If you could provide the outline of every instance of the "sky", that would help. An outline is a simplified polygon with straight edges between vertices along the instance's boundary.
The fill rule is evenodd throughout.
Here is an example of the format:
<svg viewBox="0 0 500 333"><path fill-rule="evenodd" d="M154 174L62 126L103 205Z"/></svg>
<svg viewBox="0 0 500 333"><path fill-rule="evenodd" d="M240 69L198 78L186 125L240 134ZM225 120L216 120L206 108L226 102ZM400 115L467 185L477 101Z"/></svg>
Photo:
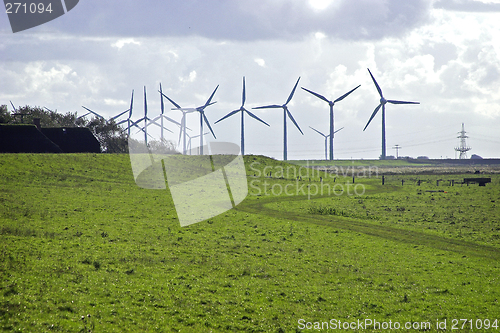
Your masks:
<svg viewBox="0 0 500 333"><path fill-rule="evenodd" d="M283 111L277 109L251 110L252 107L285 103L296 81L300 77L298 88L288 106L304 135L288 120L288 159L324 159L324 139L309 126L327 135L329 130L329 105L299 88L304 87L334 100L359 85L358 89L334 106L335 129L344 128L335 135L334 148L335 159L377 159L381 153L381 111L377 114L368 127L363 131L380 98L367 69L371 71L387 99L421 102L419 105L387 105L386 114L387 155L396 155L395 145L400 145L399 156L442 158L455 158L460 141L457 137L463 122L468 136L469 156L476 154L486 158L500 158L500 1L460 0L172 0L168 1L96 0L81 0L76 7L64 15L43 25L13 34L6 13L0 14L0 104L20 106L42 106L61 113L74 112L83 115L85 106L108 118L129 109L131 90L135 90L133 120L144 116L143 88L147 88L148 116L157 116L160 112L159 83L166 95L183 107L202 106L218 84L214 99L217 103L206 108L206 115L219 141L240 142L240 116L236 115L214 124L218 119L241 106L242 78L246 78L246 107L271 126L245 116L245 154L262 154L281 160L283 156ZM192 135L199 134L199 115L189 114L186 119ZM174 124L166 124L174 133L165 136L177 143L179 128ZM180 121L181 112L169 110L173 106L165 100L169 117Z"/></svg>

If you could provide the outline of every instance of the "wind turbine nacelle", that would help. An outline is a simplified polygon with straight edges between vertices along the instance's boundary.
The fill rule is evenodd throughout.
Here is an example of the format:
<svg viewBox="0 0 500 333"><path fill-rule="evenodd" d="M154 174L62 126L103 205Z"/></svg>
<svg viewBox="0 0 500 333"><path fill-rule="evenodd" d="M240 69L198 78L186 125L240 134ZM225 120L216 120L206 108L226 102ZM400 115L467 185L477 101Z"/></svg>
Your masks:
<svg viewBox="0 0 500 333"><path fill-rule="evenodd" d="M380 104L384 105L385 103L386 105L387 101L386 99L382 97L380 100Z"/></svg>

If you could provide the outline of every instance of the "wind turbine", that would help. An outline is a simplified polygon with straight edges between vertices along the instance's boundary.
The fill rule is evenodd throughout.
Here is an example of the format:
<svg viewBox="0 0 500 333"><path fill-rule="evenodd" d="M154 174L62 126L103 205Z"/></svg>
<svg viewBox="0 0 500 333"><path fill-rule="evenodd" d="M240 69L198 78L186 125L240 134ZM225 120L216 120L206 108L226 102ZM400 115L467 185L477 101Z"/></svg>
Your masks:
<svg viewBox="0 0 500 333"><path fill-rule="evenodd" d="M187 137L189 138L187 146L188 146L189 154L190 155L192 154L191 149L191 140L200 136L200 134L194 136L190 136L190 135L186 133ZM209 132L205 132L205 133L202 134L205 135L209 134Z"/></svg>
<svg viewBox="0 0 500 333"><path fill-rule="evenodd" d="M130 108L121 113L116 116L112 117L113 121L114 120L118 118L124 114L128 112L129 112L128 118L117 123L117 125L121 125L123 123L127 122L127 128L129 138L130 136L130 128L134 125L132 125L131 121L133 106L134 90L132 90L131 100L130 104ZM135 126L139 128L136 124Z"/></svg>
<svg viewBox="0 0 500 333"><path fill-rule="evenodd" d="M159 124L147 117L147 103L146 88L144 85L144 117L132 123L132 126L138 126L137 124L142 121L144 121L144 127L140 129L144 132L145 136L145 142L147 146L147 135L148 137L147 128L148 124L147 123L148 121L158 126L160 126Z"/></svg>
<svg viewBox="0 0 500 333"><path fill-rule="evenodd" d="M88 111L90 111L85 115L80 117L83 117L91 113L92 114L99 118L105 119L104 117L97 113L84 106L81 106Z"/></svg>
<svg viewBox="0 0 500 333"><path fill-rule="evenodd" d="M333 108L336 102L337 102L341 101L355 90L361 86L359 84L358 86L340 97L333 101L328 100L324 96L302 87L302 89L310 93L320 99L328 103L330 107L330 131L329 136L330 140L330 160L334 160L333 147L333 141L335 132L334 131L334 117Z"/></svg>
<svg viewBox="0 0 500 333"><path fill-rule="evenodd" d="M19 109L16 109L13 103L11 102L13 101L10 101L11 105L13 108L15 113L12 113L13 116L20 116L21 118L21 123L24 123L24 116L28 116L30 114L26 113L21 113L20 114Z"/></svg>
<svg viewBox="0 0 500 333"><path fill-rule="evenodd" d="M161 91L159 91L162 97L164 97L168 99L168 100L176 107L171 109L174 110L179 110L182 112L182 116L180 125L179 140L179 145L181 141L181 136L183 139L183 154L185 155L187 150L187 146L186 135L187 135L186 130L186 114L190 113L195 111L186 111L178 104L170 98L167 96Z"/></svg>
<svg viewBox="0 0 500 333"><path fill-rule="evenodd" d="M327 156L328 148L327 150L328 144L328 139L330 136L330 134L326 135L319 131L315 129L310 126L309 126L310 128L325 138L325 160L329 159L328 158L328 154ZM334 134L338 132L344 128L345 127L342 127L334 132Z"/></svg>
<svg viewBox="0 0 500 333"><path fill-rule="evenodd" d="M287 124L286 119L287 121L287 116L291 119L294 124L298 129L302 135L304 135L302 131L288 109L287 105L291 100L295 92L297 86L300 79L300 77L299 77L296 83L285 104L281 105L271 105L252 108L255 109L276 108L282 108L284 113L284 160L287 160Z"/></svg>
<svg viewBox="0 0 500 333"><path fill-rule="evenodd" d="M421 104L418 102L411 102L391 100L386 100L383 95L380 87L369 69L368 70L371 77L377 89L380 96L380 104L376 107L364 129L362 130L364 131L382 106L382 152L381 159L386 160L386 149L385 126L385 107L386 103L395 104Z"/></svg>
<svg viewBox="0 0 500 333"><path fill-rule="evenodd" d="M130 97L130 107L129 109L124 111L118 115L113 117L112 119L114 119L118 118L127 112L128 112L128 115L127 119L125 119L115 124L120 125L126 122L127 124L127 133L130 138L130 129L134 126L138 128L140 130L144 130L137 125L138 124L133 123L132 118L132 111L134 107L134 89L132 89L132 97Z"/></svg>
<svg viewBox="0 0 500 333"><path fill-rule="evenodd" d="M161 114L153 119L152 121L154 122L159 119L161 119L161 124L160 122L161 130L161 140L163 143L164 139L163 130L165 129L170 132L173 133L173 132L164 127L164 122L163 120L165 119L179 126L181 126L181 124L169 117L164 115L164 104L163 97L164 95L162 91L162 86L160 82L160 88L159 93L160 91L161 105Z"/></svg>
<svg viewBox="0 0 500 333"><path fill-rule="evenodd" d="M132 88L132 96L130 99L130 108L120 113L113 117L110 118L114 120L115 120L119 118L124 115L124 114L128 112L128 114L129 112L128 119L123 120L116 124L122 124L128 120L129 120L132 115L131 111L132 109L132 104L134 101L134 91Z"/></svg>
<svg viewBox="0 0 500 333"><path fill-rule="evenodd" d="M215 122L214 124L216 124L221 121L239 112L241 112L241 154L244 155L244 114L245 112L252 117L257 120L268 126L271 126L246 109L245 108L244 106L246 98L245 79L245 77L243 77L243 86L242 99L242 103L239 109L233 111L228 114Z"/></svg>
<svg viewBox="0 0 500 333"><path fill-rule="evenodd" d="M215 139L216 137L205 114L205 108L211 105L217 103L215 102L211 102L211 101L217 90L219 86L218 84L217 86L205 104L196 108L174 108L171 110L179 110L187 113L194 112L196 112L195 111L200 113L200 136L199 134L200 140L200 155L203 155L203 123L205 122Z"/></svg>

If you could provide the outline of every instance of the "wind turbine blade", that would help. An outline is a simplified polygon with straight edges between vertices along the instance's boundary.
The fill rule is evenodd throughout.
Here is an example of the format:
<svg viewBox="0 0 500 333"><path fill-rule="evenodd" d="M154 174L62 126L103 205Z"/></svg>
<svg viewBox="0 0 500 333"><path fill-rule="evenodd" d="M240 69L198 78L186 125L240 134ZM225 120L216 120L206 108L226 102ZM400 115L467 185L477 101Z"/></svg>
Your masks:
<svg viewBox="0 0 500 333"><path fill-rule="evenodd" d="M146 88L144 85L144 110L145 118L147 118L147 101L146 92Z"/></svg>
<svg viewBox="0 0 500 333"><path fill-rule="evenodd" d="M363 130L364 131L375 116L376 114L379 110L382 105L383 104L379 104L374 111L371 116L368 122Z"/></svg>
<svg viewBox="0 0 500 333"><path fill-rule="evenodd" d="M391 100L387 100L388 103L395 104L421 104L418 102L411 102L401 101Z"/></svg>
<svg viewBox="0 0 500 333"><path fill-rule="evenodd" d="M266 106L254 107L251 109L259 109L274 108L283 108L283 106L281 105L270 105Z"/></svg>
<svg viewBox="0 0 500 333"><path fill-rule="evenodd" d="M200 136L200 134L194 136L190 136L188 135L189 138L192 139L196 138ZM205 133L202 134L205 135L209 134L209 132L205 132Z"/></svg>
<svg viewBox="0 0 500 333"><path fill-rule="evenodd" d="M128 110L125 111L121 113L116 116L115 116L110 119L114 119L113 120L118 118L124 114L130 111Z"/></svg>
<svg viewBox="0 0 500 333"><path fill-rule="evenodd" d="M145 118L150 122L146 124L146 128L147 127L151 125L155 125L161 128L162 128L161 124L158 124L156 121L161 118L161 115L153 119ZM173 133L172 131L167 128L163 126L163 130L164 129L172 133Z"/></svg>
<svg viewBox="0 0 500 333"><path fill-rule="evenodd" d="M138 130L140 131L136 132L136 134L140 132L142 131L144 133L148 135L146 136L148 136L152 139L154 140L154 138L151 134L147 133L146 132L144 129L144 128L137 127L140 129Z"/></svg>
<svg viewBox="0 0 500 333"><path fill-rule="evenodd" d="M268 126L270 126L270 125L258 117L256 115L245 109L244 110L245 112L252 117L257 120Z"/></svg>
<svg viewBox="0 0 500 333"><path fill-rule="evenodd" d="M91 113L100 118L104 119L105 118L95 112L89 109L84 106L82 106L82 107Z"/></svg>
<svg viewBox="0 0 500 333"><path fill-rule="evenodd" d="M148 119L150 122L156 122L156 120L160 119L161 115L158 116L153 119L154 120Z"/></svg>
<svg viewBox="0 0 500 333"><path fill-rule="evenodd" d="M295 91L300 79L300 77L299 77L292 91L287 100L285 104L286 105L290 102L295 92Z"/></svg>
<svg viewBox="0 0 500 333"><path fill-rule="evenodd" d="M204 107L206 107L210 105L211 101L217 90L219 86L218 84L217 86L213 92L210 97L205 104Z"/></svg>
<svg viewBox="0 0 500 333"><path fill-rule="evenodd" d="M162 90L162 86L160 81L160 90L161 106L161 113L163 116L164 112L164 104Z"/></svg>
<svg viewBox="0 0 500 333"><path fill-rule="evenodd" d="M169 121L179 126L181 126L181 124L175 120L167 116L165 116L163 115L164 118Z"/></svg>
<svg viewBox="0 0 500 333"><path fill-rule="evenodd" d="M327 137L330 135L326 135L315 129L310 126L309 125L310 128L319 134L326 138Z"/></svg>
<svg viewBox="0 0 500 333"><path fill-rule="evenodd" d="M156 117L156 118L152 120L149 118L145 117L146 120L150 122L146 124L146 128L147 127L153 124L154 125L155 125L161 128L162 126L158 123L155 121L157 120L162 116L160 116Z"/></svg>
<svg viewBox="0 0 500 333"><path fill-rule="evenodd" d="M208 120L205 115L203 111L202 115L204 120L206 124L209 128L211 132L214 137L215 139L216 137L211 127L209 122L208 121Z"/></svg>
<svg viewBox="0 0 500 333"><path fill-rule="evenodd" d="M77 119L83 118L84 117L90 114L89 112L81 116L77 117Z"/></svg>
<svg viewBox="0 0 500 333"><path fill-rule="evenodd" d="M177 109L172 108L172 110L182 109L181 108L181 106L179 105L163 93L164 92L159 91L161 95L169 100L176 108Z"/></svg>
<svg viewBox="0 0 500 333"><path fill-rule="evenodd" d="M179 146L181 142L181 139L183 131L185 131L184 124L185 126L185 115L183 112L183 115L181 119L181 123L179 133L179 144L178 142ZM186 134L187 136L187 133Z"/></svg>
<svg viewBox="0 0 500 333"><path fill-rule="evenodd" d="M334 103L338 102L342 100L358 88L361 86L359 84L358 86L342 96L338 98L334 101Z"/></svg>
<svg viewBox="0 0 500 333"><path fill-rule="evenodd" d="M334 132L334 134L338 132L344 128L345 127L343 127L339 129Z"/></svg>
<svg viewBox="0 0 500 333"><path fill-rule="evenodd" d="M330 103L330 101L323 96L319 94L307 89L303 87L300 87L304 90L319 98L328 103Z"/></svg>
<svg viewBox="0 0 500 333"><path fill-rule="evenodd" d="M378 91L381 98L383 98L382 90L381 89L377 82L373 76L370 70L368 68L368 70L373 81Z"/></svg>
<svg viewBox="0 0 500 333"><path fill-rule="evenodd" d="M246 98L245 80L245 77L243 77L243 85L242 100L242 107L245 104Z"/></svg>
<svg viewBox="0 0 500 333"><path fill-rule="evenodd" d="M299 126L289 111L287 107L285 110L289 117L301 133L303 136L303 133Z"/></svg>
<svg viewBox="0 0 500 333"><path fill-rule="evenodd" d="M216 121L214 124L216 124L221 121L235 114L241 110L239 109L237 110L232 111L225 116Z"/></svg>
<svg viewBox="0 0 500 333"><path fill-rule="evenodd" d="M15 112L17 112L17 110L13 104L12 101L9 101Z"/></svg>
<svg viewBox="0 0 500 333"><path fill-rule="evenodd" d="M136 122L132 122L130 126L134 126L139 127L137 124L145 119L145 117L144 117L140 119L135 121Z"/></svg>
<svg viewBox="0 0 500 333"><path fill-rule="evenodd" d="M171 110L177 110L185 112L192 112L199 111L195 108L171 108Z"/></svg>
<svg viewBox="0 0 500 333"><path fill-rule="evenodd" d="M130 112L129 114L129 118L128 116L129 120L132 116L133 102L134 94L134 90L132 90L131 100L129 112Z"/></svg>

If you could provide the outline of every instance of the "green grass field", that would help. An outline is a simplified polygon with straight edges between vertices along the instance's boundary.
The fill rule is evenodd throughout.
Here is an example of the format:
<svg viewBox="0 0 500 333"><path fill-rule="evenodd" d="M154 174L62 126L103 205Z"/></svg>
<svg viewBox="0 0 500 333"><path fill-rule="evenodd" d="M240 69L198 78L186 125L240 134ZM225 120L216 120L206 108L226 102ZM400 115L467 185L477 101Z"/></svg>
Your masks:
<svg viewBox="0 0 500 333"><path fill-rule="evenodd" d="M168 190L146 190L135 186L128 155L50 155L0 155L0 326L4 331L49 332L316 332L313 324L364 321L368 319L401 324L403 332L405 323L411 322L416 331L438 331L437 321L458 332L477 331L479 324L491 331L498 331L500 316L500 174L480 175L493 178L487 186L453 184L443 181L436 187L436 179L459 179L476 176L468 174L451 176L403 174L389 176L382 187L380 177L365 178L331 177L322 172L293 174L297 167L260 156L245 156L249 186L249 196L234 209L203 222L181 228ZM363 327L367 331L388 331L382 328Z"/></svg>

